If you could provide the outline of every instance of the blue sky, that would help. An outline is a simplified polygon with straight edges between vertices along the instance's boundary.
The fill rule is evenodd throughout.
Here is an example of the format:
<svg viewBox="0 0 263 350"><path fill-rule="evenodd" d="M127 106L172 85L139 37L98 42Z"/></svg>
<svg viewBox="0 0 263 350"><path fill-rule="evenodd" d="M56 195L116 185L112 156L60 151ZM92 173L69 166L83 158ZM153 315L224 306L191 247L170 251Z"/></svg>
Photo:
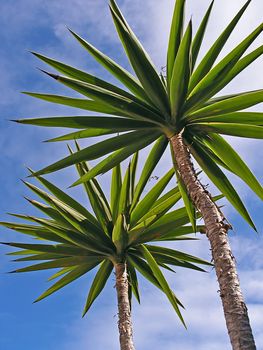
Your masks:
<svg viewBox="0 0 263 350"><path fill-rule="evenodd" d="M67 31L66 25L76 31L127 68L128 66L111 21L106 0L59 0L53 1L14 0L1 3L0 19L1 25L0 87L1 91L0 106L1 110L0 129L1 164L0 215L2 220L8 220L5 212L35 213L22 198L27 192L19 179L27 175L25 165L37 169L65 155L67 150L64 144L44 144L40 142L59 133L54 130L46 130L9 123L8 119L43 116L70 115L72 110L35 100L19 93L26 90L67 94L67 90L41 74L35 67L44 67L27 50L33 50L85 69L104 78L111 79L108 73L101 69L74 40ZM85 319L81 319L81 312L90 283L90 278L84 277L73 285L37 304L31 303L47 286L48 272L16 275L6 273L15 267L4 254L8 250L1 246L0 313L1 334L0 348L6 350L37 349L83 350L89 348L114 350L118 347L116 305L113 275L106 289ZM182 328L163 295L146 283L141 283L142 306L134 304L133 313L136 349L148 349L209 350L230 349L223 318L214 271L204 274L179 270L176 275L167 277L186 307L185 317L188 327L187 332ZM238 265L242 288L247 302L258 348L263 348L263 263L261 259L263 246L262 231L262 203L239 181L234 178L235 184L251 213L259 231L258 236L239 218L227 202L224 209L236 229L231 234L231 242ZM159 69L165 64L165 52L173 2L169 0L158 1L154 0L122 0L119 4ZM203 49L203 53L245 1L217 0ZM263 184L263 142L234 139L230 139ZM262 88L263 84L262 68L263 60L259 59L225 89L225 93L237 92ZM254 0L226 46L224 53L245 36L262 20L263 4L261 0ZM194 22L198 23L210 1L204 0L188 0L188 16L193 15ZM202 236L200 242L182 244L180 248L209 259L209 246ZM74 179L74 173L71 168L48 177L65 189ZM22 238L12 232L1 229L1 241L10 241ZM157 175L161 175L163 169L170 167L170 160L168 155L157 170ZM85 200L78 188L70 192L81 200ZM100 178L106 188L108 184L108 174ZM262 44L262 35L255 44ZM262 111L262 104L253 110Z"/></svg>

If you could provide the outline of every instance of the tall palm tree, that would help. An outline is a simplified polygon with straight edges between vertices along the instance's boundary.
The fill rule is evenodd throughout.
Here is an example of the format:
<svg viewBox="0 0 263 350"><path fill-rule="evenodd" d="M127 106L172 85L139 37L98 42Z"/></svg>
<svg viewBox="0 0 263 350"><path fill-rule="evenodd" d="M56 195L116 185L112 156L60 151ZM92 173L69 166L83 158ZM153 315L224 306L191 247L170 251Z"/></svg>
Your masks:
<svg viewBox="0 0 263 350"><path fill-rule="evenodd" d="M41 203L35 200L28 199L31 204L45 214L48 218L42 218L17 214L10 214L21 219L32 221L35 225L15 222L0 222L3 226L33 237L35 243L4 243L10 246L20 248L20 250L8 254L14 256L24 256L14 260L18 262L43 261L36 264L21 268L12 272L25 272L59 268L58 272L52 275L48 280L60 279L43 293L36 301L40 301L92 270L99 267L91 286L83 312L84 316L103 289L113 270L116 276L116 288L118 304L120 345L121 350L134 350L132 331L131 310L130 306L133 293L140 303L137 275L138 271L151 283L165 293L180 319L185 324L180 310L182 305L170 288L160 268L174 271L172 267L182 267L202 271L196 264L212 265L208 262L183 252L157 245L156 242L175 241L195 239L187 236L194 231L188 224L189 220L186 209L180 208L167 213L181 198L180 191L177 187L161 195L174 175L174 169L169 170L143 197L147 183L156 164L154 160L155 153L160 147L164 147L164 141L161 137L153 148L145 164L138 182L136 180L137 152L133 157L123 178L120 166L115 167L112 172L111 195L110 203L96 179L85 181L84 186L95 216L83 206L56 186L40 176L36 178L50 193L27 182L24 183L47 204ZM76 165L81 177L89 171L88 165L83 162ZM154 245L148 244L155 241ZM203 228L199 225L198 230Z"/></svg>
<svg viewBox="0 0 263 350"><path fill-rule="evenodd" d="M210 5L195 35L193 36L191 19L184 32L184 18L185 0L177 0L172 21L167 57L166 75L159 74L153 63L128 24L114 0L110 0L110 10L121 41L136 76L133 75L85 40L70 30L73 35L86 50L105 68L126 87L129 91L65 64L34 52L37 57L65 75L63 76L45 72L61 83L85 96L84 99L37 93L26 93L32 96L47 101L96 112L102 113L104 116L77 116L18 120L22 123L43 126L76 128L81 130L50 140L59 141L125 132L86 148L47 167L34 175L40 175L59 170L80 161L94 159L110 154L73 184L77 185L109 170L135 152L145 147L163 135L164 145L170 144L173 161L181 192L193 227L195 227L194 206L201 214L205 223L207 236L210 242L228 330L233 349L255 348L247 311L241 291L235 263L228 240L228 230L232 228L222 212L213 201L209 193L199 180L192 162L191 155L215 185L248 223L255 229L249 214L228 177L223 172L222 167L238 176L262 199L263 195L263 188L239 155L221 135L226 135L259 139L263 138L263 114L249 111L242 111L263 101L263 90L251 91L225 96L213 97L219 92L242 71L263 54L263 45L244 56L246 51L263 30L263 23L258 27L218 63L215 63L224 45L251 1L248 0L197 65L197 60L214 1ZM156 161L162 156L163 152L158 151L155 156Z"/></svg>

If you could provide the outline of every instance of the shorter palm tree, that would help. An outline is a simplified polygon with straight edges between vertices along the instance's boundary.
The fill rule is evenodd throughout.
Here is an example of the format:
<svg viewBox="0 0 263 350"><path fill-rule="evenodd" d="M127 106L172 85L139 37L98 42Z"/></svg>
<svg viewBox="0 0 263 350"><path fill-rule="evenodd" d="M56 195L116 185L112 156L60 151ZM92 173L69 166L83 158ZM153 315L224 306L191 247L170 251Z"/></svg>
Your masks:
<svg viewBox="0 0 263 350"><path fill-rule="evenodd" d="M165 175L141 198L147 184L156 165L154 159L157 151L167 145L161 137L155 144L148 157L137 184L135 179L138 153L134 155L123 178L120 166L115 167L112 174L111 197L109 203L96 178L84 183L84 187L87 194L95 216L83 206L56 186L40 176L36 179L51 193L48 193L32 184L24 183L47 204L28 199L31 204L42 211L49 218L41 218L17 214L10 214L16 217L34 222L33 224L2 222L1 225L37 239L37 243L4 243L10 246L22 249L8 254L22 257L14 260L20 262L43 261L36 264L18 269L12 272L25 272L59 268L58 272L52 275L48 280L60 279L35 300L39 301L57 291L98 266L97 272L91 286L83 312L84 316L103 289L113 270L115 269L119 316L120 345L122 350L129 350L134 349L132 334L131 311L131 303L132 293L140 303L137 275L138 271L149 281L165 293L180 319L184 323L180 310L182 305L170 288L160 268L172 271L171 265L203 271L197 264L211 265L209 262L188 254L161 246L148 244L151 242L184 240L195 239L186 235L193 232L192 225L188 226L189 222L187 211L183 208L169 211L182 197L177 187L161 195L175 173L173 169ZM90 170L87 163L82 162L76 165L79 175L82 176ZM203 228L199 225L198 230Z"/></svg>

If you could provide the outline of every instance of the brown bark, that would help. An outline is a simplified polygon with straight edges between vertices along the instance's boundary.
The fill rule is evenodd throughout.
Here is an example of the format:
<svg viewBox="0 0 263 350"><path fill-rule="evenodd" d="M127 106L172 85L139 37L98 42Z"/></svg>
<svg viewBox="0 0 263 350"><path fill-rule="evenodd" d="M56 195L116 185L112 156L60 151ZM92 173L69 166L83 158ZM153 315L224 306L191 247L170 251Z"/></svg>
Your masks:
<svg viewBox="0 0 263 350"><path fill-rule="evenodd" d="M119 319L118 323L120 342L120 350L135 350L133 342L132 325L131 317L131 313L128 288L129 288L127 275L126 264L124 263L118 263L115 265L116 281L116 285L118 304L118 313Z"/></svg>
<svg viewBox="0 0 263 350"><path fill-rule="evenodd" d="M242 294L239 281L234 257L232 254L228 238L228 231L230 227L221 211L211 198L211 196L198 179L195 172L188 148L184 142L181 134L176 134L170 140L171 148L173 152L173 158L178 170L179 174L187 189L190 197L196 207L203 217L206 229L206 234L210 242L214 264L220 288L220 294L221 298L228 331L233 350L255 350L256 348L250 324L246 306Z"/></svg>

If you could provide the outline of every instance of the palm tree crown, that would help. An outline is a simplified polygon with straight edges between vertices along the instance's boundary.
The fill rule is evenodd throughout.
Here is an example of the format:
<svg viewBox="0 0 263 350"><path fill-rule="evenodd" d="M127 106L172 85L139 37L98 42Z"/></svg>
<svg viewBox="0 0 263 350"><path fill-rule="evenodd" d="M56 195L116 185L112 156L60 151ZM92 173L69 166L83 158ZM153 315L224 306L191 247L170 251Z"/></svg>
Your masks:
<svg viewBox="0 0 263 350"><path fill-rule="evenodd" d="M16 214L11 215L33 222L38 225L20 223L2 222L0 224L6 227L35 238L38 242L30 243L4 243L10 246L22 249L9 255L24 256L15 260L19 262L44 261L39 263L16 270L13 272L24 272L58 268L58 272L51 276L49 280L62 277L35 301L41 300L95 268L99 267L89 292L83 315L88 311L94 301L103 289L115 265L119 263L127 263L127 268L130 292L130 299L133 294L140 301L137 276L138 271L153 284L165 293L180 318L184 322L178 306L183 306L171 290L162 273L160 267L173 271L171 267L178 266L203 271L197 264L211 265L209 262L183 252L149 243L158 242L195 239L186 235L193 233L192 227L188 225L189 221L186 209L180 208L170 212L171 208L180 200L181 196L177 187L161 195L173 176L175 170L171 170L155 184L147 194L142 194L156 164L153 160L154 154L164 152L164 142L161 137L153 147L137 182L135 178L138 158L138 152L134 156L122 178L120 165L114 168L112 174L111 197L109 202L96 179L84 182L84 187L87 194L95 216L79 203L60 189L42 177L37 175L38 180L50 193L27 182L24 183L47 204L28 199L33 206L45 213L48 218L41 218ZM82 176L91 170L85 161L76 165L79 175ZM201 231L202 226L196 228Z"/></svg>
<svg viewBox="0 0 263 350"><path fill-rule="evenodd" d="M63 159L35 173L40 175L59 170L80 161L94 159L112 153L73 184L79 184L109 170L138 150L145 147L163 135L166 143L174 134L181 134L191 153L208 176L249 224L255 227L244 205L230 181L221 169L221 166L239 177L263 200L263 189L248 167L225 139L220 135L228 135L259 139L263 138L263 113L242 111L263 101L263 90L251 91L227 96L213 97L242 71L263 53L263 45L244 56L245 52L263 30L262 23L256 29L218 63L215 62L230 35L251 1L247 1L238 13L208 51L197 66L196 63L214 1L210 5L195 35L192 34L192 22L184 29L184 16L185 0L177 0L172 23L168 48L166 76L159 74L151 60L128 24L114 0L110 0L110 10L121 41L136 76L134 76L92 45L71 30L70 31L83 47L105 68L127 88L129 92L92 75L35 52L37 57L65 75L64 76L47 73L61 83L85 96L84 99L36 93L26 93L32 96L51 102L91 111L102 113L104 116L80 116L28 119L17 120L18 122L42 126L75 128L80 130L49 141L60 141L126 132L93 145ZM189 207L185 193L185 204Z"/></svg>

